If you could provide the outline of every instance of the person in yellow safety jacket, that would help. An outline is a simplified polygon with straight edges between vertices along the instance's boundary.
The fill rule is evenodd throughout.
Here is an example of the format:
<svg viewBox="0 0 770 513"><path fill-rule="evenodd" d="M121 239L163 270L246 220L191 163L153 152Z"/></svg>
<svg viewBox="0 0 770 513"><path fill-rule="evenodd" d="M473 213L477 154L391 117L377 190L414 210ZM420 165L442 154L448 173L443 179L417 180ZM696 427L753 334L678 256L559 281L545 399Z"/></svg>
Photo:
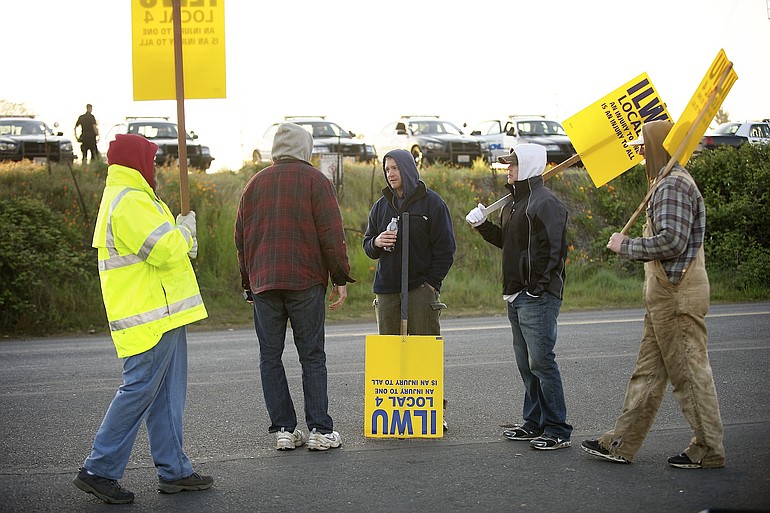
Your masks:
<svg viewBox="0 0 770 513"><path fill-rule="evenodd" d="M106 185L100 207L92 245L98 249L98 261L103 297L112 336L119 357L123 358L146 351L155 345L163 333L207 317L190 260L186 254L192 249L195 232L195 214L191 211L191 227L175 226L174 219L169 209L154 193L154 163L148 179L135 169L141 163L133 161L134 165L110 164ZM154 150L144 143L150 142L140 136L133 145L154 155ZM129 149L127 156L138 155L135 149ZM121 142L127 140L121 135Z"/></svg>
<svg viewBox="0 0 770 513"><path fill-rule="evenodd" d="M182 425L187 384L187 350L186 325L207 316L190 260L197 255L196 221L194 212L174 218L166 204L156 196L154 159L158 146L138 134L117 135L110 145L107 154L109 168L92 244L97 248L101 288L112 337L119 357L124 359L123 382L111 403L95 438L91 452L73 482L78 488L109 503L130 503L135 495L118 484L125 471L140 425L146 420L150 449L158 476L158 491L166 493L207 489L213 484L213 478L196 473L184 451Z"/></svg>

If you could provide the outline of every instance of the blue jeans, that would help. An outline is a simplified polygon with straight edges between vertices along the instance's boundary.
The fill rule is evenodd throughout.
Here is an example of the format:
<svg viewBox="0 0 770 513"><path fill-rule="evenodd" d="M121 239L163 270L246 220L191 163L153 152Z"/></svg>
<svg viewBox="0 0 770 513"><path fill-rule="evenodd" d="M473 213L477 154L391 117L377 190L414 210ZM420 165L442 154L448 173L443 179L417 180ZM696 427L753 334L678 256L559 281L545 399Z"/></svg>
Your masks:
<svg viewBox="0 0 770 513"><path fill-rule="evenodd" d="M122 478L126 467L141 423L146 420L150 449L159 476L167 480L175 480L185 478L193 473L192 464L183 449L183 418L187 385L187 350L186 327L180 327L165 333L154 347L143 353L125 358L123 365L123 382L109 407L95 438L91 454L86 458L83 467L99 476L117 480Z"/></svg>
<svg viewBox="0 0 770 513"><path fill-rule="evenodd" d="M325 287L319 285L303 290L272 290L254 295L254 324L260 348L260 367L261 381L266 405L271 422L268 431L272 433L284 428L291 432L297 427L297 419L282 360L285 344L287 321L291 322L294 341L302 368L302 381L304 394L305 416L308 429L315 429L320 433L330 433L333 429L333 422L328 412L327 377L325 346Z"/></svg>
<svg viewBox="0 0 770 513"><path fill-rule="evenodd" d="M524 291L512 302L508 302L508 315L512 330L514 351L518 367L525 389L523 412L524 426L534 430L542 430L544 434L555 436L569 440L573 427L566 422L566 408L560 371L556 362L554 350L557 334L557 319L562 301L547 292L539 297L532 297Z"/></svg>

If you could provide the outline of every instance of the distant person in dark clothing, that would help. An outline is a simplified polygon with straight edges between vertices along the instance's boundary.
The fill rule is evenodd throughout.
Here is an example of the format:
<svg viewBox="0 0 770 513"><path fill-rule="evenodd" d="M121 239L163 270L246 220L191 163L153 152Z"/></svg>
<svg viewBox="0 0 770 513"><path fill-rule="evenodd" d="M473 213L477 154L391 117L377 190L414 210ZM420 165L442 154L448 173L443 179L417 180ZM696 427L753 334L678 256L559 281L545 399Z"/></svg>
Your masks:
<svg viewBox="0 0 770 513"><path fill-rule="evenodd" d="M92 160L97 159L100 157L97 145L98 128L96 120L92 113L92 104L87 104L85 113L80 115L75 125L75 132L77 139L81 144L81 150L83 162L86 162L88 152L90 151ZM78 136L78 127L80 127L80 133Z"/></svg>

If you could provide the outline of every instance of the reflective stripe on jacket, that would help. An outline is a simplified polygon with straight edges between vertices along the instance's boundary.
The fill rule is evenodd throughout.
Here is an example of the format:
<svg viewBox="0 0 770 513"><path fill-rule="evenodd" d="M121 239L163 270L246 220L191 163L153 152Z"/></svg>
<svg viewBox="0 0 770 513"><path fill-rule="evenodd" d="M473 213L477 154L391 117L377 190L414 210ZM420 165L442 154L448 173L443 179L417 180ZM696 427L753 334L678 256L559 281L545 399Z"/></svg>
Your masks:
<svg viewBox="0 0 770 513"><path fill-rule="evenodd" d="M153 347L165 332L207 317L194 272L187 253L192 248L192 238L188 229L176 226L175 220L169 209L157 196L138 171L124 166L110 165L106 185L101 202L92 244L98 251L98 262L102 294L113 341L120 358L142 353Z"/></svg>

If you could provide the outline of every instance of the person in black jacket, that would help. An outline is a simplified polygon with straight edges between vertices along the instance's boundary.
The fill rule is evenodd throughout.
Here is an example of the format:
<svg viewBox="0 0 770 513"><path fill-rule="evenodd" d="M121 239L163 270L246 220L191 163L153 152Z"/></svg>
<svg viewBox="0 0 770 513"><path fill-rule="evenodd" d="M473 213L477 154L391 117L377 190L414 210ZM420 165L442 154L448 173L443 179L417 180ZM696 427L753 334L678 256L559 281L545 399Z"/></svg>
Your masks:
<svg viewBox="0 0 770 513"><path fill-rule="evenodd" d="M79 116L75 125L75 131L77 139L81 144L81 151L84 164L87 158L87 153L90 152L92 160L101 158L97 146L97 138L99 134L97 122L92 113L92 104L87 104L85 113ZM78 127L80 127L80 135L77 134Z"/></svg>
<svg viewBox="0 0 770 513"><path fill-rule="evenodd" d="M554 352L557 334L557 320L562 300L565 276L567 211L564 205L544 184L542 175L546 165L546 151L543 146L534 144L520 144L509 155L498 157L499 162L508 164L508 182L506 186L512 194L512 201L503 207L500 226L488 221L484 212L484 205L480 204L466 216L466 220L479 231L486 241L502 249L503 297L508 303L508 316L512 327L514 351L518 368L524 383L523 424L516 424L502 432L507 439L527 441L533 449L551 450L569 447L572 427L566 420L566 407L561 376Z"/></svg>
<svg viewBox="0 0 770 513"><path fill-rule="evenodd" d="M413 157L408 151L399 149L388 152L383 159L383 170L387 186L382 191L382 195L372 207L362 245L367 256L378 261L373 287L376 297L374 303L379 335L399 335L401 324L402 237L396 232L387 228L392 219L396 218L400 229L402 212L409 212L408 324L407 329L409 335L440 335L439 317L442 309L446 308L439 296L442 283L452 264L456 247L452 223L448 207L441 197L422 182Z"/></svg>

